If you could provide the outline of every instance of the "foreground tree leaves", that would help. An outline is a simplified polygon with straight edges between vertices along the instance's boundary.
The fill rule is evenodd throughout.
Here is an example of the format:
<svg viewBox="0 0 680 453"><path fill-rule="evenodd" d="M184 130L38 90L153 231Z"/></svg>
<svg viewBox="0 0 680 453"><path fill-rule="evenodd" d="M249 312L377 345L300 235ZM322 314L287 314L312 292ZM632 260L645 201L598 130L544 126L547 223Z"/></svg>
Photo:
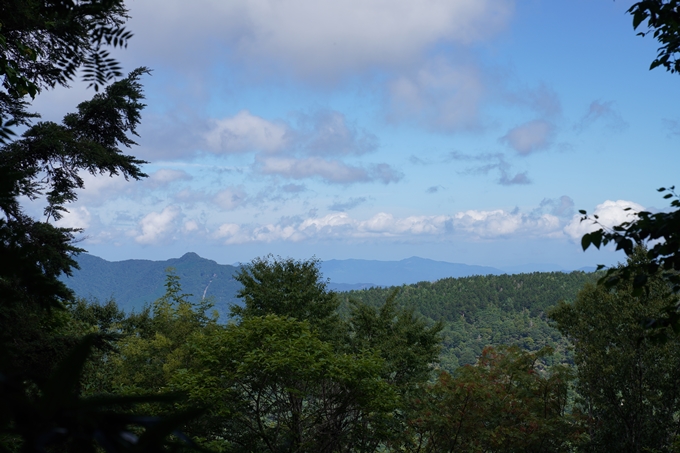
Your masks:
<svg viewBox="0 0 680 453"><path fill-rule="evenodd" d="M680 71L680 62L676 56L680 50L680 0L643 0L634 4L627 12L633 16L633 27L637 30L645 21L649 31L640 31L638 35L645 36L650 33L661 45L658 49L657 58L650 64L650 70L660 66L673 73Z"/></svg>
<svg viewBox="0 0 680 453"><path fill-rule="evenodd" d="M672 211L654 213L643 211L630 214L634 219L611 228L603 227L596 231L587 234L581 239L584 251L592 245L598 248L614 243L617 250L622 250L630 258L625 266L612 267L601 277L599 283L610 289L624 282L632 284L633 296L641 296L643 291L648 293L650 289L649 280L663 278L668 282L672 291L676 294L680 293L680 200L672 187L657 189L665 194L664 199L671 199ZM651 316L648 321L650 327L671 326L676 332L680 332L680 315L676 303L672 303L660 308L660 312ZM584 215L581 221L591 221L599 225L597 217L588 218L584 210L580 212ZM641 254L645 255L644 259L639 259Z"/></svg>
<svg viewBox="0 0 680 453"><path fill-rule="evenodd" d="M201 410L191 409L164 418L138 415L128 409L142 403L172 403L178 400L177 395L149 396L96 396L85 398L80 395L81 375L88 356L96 339L93 334L84 338L57 367L51 377L42 384L31 386L19 376L7 371L6 365L0 371L0 451L41 453L60 448L75 452L95 452L101 449L109 453L122 452L164 452L195 448L194 444L178 430L185 424L200 415Z"/></svg>
<svg viewBox="0 0 680 453"><path fill-rule="evenodd" d="M71 269L78 266L72 255L83 250L73 244L73 233L79 230L55 227L50 221L60 219L68 204L78 199L76 191L85 187L80 173L122 175L126 178L139 179L146 176L139 167L144 162L122 152L121 148L135 144L126 134L135 134L139 122L143 96L139 78L149 71L145 68L138 68L126 78L111 85L91 100L80 104L77 113L66 115L62 125L46 122L37 124L26 131L21 138L0 149L0 253L3 257L0 263L0 300L6 305L29 303L50 308L58 308L73 295L58 278L63 273L70 275ZM36 200L44 195L47 203L44 209L46 221L37 221L25 214L20 203L20 197Z"/></svg>

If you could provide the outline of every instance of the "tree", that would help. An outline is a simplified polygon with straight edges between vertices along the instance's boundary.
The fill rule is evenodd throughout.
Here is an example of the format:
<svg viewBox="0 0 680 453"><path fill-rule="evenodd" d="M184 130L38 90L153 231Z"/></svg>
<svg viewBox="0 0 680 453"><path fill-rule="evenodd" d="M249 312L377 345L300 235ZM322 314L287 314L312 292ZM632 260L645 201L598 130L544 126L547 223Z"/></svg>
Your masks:
<svg viewBox="0 0 680 453"><path fill-rule="evenodd" d="M409 451L421 453L466 451L477 452L568 452L579 433L578 417L567 413L568 391L572 376L569 368L557 365L545 371L540 361L552 352L548 347L536 353L524 352L514 345L510 347L485 348L477 363L460 368L452 375L445 372L414 401L418 415L409 424L408 434L411 438Z"/></svg>
<svg viewBox="0 0 680 453"><path fill-rule="evenodd" d="M647 282L652 276L656 276L660 268L664 272L663 276L672 284L674 293L680 293L680 201L673 187L667 188L663 187L657 190L665 193L664 199L672 199L670 212L651 213L647 211L633 213L634 219L611 228L603 227L596 231L585 235L581 240L584 251L592 245L598 248L612 243L616 245L616 250L623 250L629 258L634 256L637 247L647 247L647 259L643 265L636 264L608 269L605 275L599 281L610 289L622 281L632 280L633 290L637 296L642 290L648 290ZM639 32L640 36L652 35L661 45L658 49L657 56L651 63L650 70L661 66L671 73L680 72L680 4L680 0L645 0L634 3L627 11L633 18L633 28L637 30L646 23L647 30ZM679 306L671 305L661 308L661 312L651 320L650 325L669 325L680 332L680 317ZM582 221L591 221L599 225L597 216L589 217L585 211L580 211L583 216Z"/></svg>
<svg viewBox="0 0 680 453"><path fill-rule="evenodd" d="M196 304L189 301L190 294L183 293L179 278L172 268L168 268L166 278L166 293L138 315L136 320L132 319L128 330L118 344L118 354L111 357L110 363L115 369L110 373L113 377L111 385L116 391L128 394L162 394L170 391L170 381L173 374L178 368L185 368L191 360L183 346L195 333L217 328L217 313L210 315L209 311L212 307L209 301L204 300Z"/></svg>
<svg viewBox="0 0 680 453"><path fill-rule="evenodd" d="M68 203L76 200L76 190L83 188L82 173L118 175L137 180L146 176L139 166L145 162L123 153L123 148L135 145L130 135L135 135L144 104L140 77L149 71L145 68L136 69L125 78L112 82L122 75L119 64L109 56L106 47L125 47L131 35L123 26L128 15L123 0L5 0L0 6L0 169L0 347L0 450L43 452L53 446L71 451L95 451L97 445L110 451L166 451L167 437L187 415L182 413L165 420L155 418L140 419L119 410L145 398L85 399L81 392L82 369L93 342L80 341L63 327L70 325L65 306L73 295L57 277L77 266L72 256L82 250L74 244L74 229L60 228L51 223L62 217ZM65 116L61 124L50 122L33 122L40 115L28 111L31 101L40 90L68 85L79 70L98 93L91 100L79 104L76 112ZM45 200L44 221L36 220L26 213L20 202L21 197ZM130 423L146 429L139 438L129 428ZM18 126L27 128L19 139L12 129ZM111 81L102 92L98 89Z"/></svg>
<svg viewBox="0 0 680 453"><path fill-rule="evenodd" d="M46 309L64 309L64 303L72 298L72 293L58 278L63 272L70 276L71 268L78 266L72 256L82 250L73 244L75 230L56 226L49 221L60 219L68 203L77 200L76 190L84 187L80 172L86 171L95 174L122 175L128 178L138 179L146 176L140 169L141 161L122 153L121 146L129 147L135 144L126 134L135 134L139 122L143 96L139 79L148 70L141 68L130 73L128 77L110 85L102 92L78 106L78 112L65 116L62 124L40 122L26 130L21 138L0 148L0 255L4 257L0 262L0 339L5 345L22 343L22 338L42 334L55 318ZM20 203L21 196L36 199L45 196L45 221L35 220L25 213Z"/></svg>
<svg viewBox="0 0 680 453"><path fill-rule="evenodd" d="M645 36L650 33L661 45L658 50L657 58L650 64L650 69L662 66L672 73L680 71L680 61L676 56L680 51L680 0L643 0L630 7L628 11L633 17L633 26L636 31L646 20L648 31L637 33L641 36Z"/></svg>
<svg viewBox="0 0 680 453"><path fill-rule="evenodd" d="M16 125L26 125L38 115L27 112L26 96L33 98L44 88L53 88L57 85L67 86L79 69L83 69L83 79L96 89L122 74L120 66L116 60L111 58L105 46L125 47L132 34L123 27L128 16L123 0L54 0L46 2L39 0L5 0L0 6L0 76L4 77L0 96L0 142L4 144L13 134L10 128Z"/></svg>
<svg viewBox="0 0 680 453"><path fill-rule="evenodd" d="M239 325L231 325L194 335L187 344L187 354L193 361L189 367L180 370L172 377L175 388L188 392L191 401L210 406L209 414L196 423L193 432L213 448L228 451L306 452L373 451L387 434L383 426L395 408L395 394L390 385L381 378L382 360L370 351L354 354L340 353L333 344L322 340L306 321L270 314L244 318Z"/></svg>
<svg viewBox="0 0 680 453"><path fill-rule="evenodd" d="M585 451L616 451L636 453L644 451L674 451L673 446L680 435L677 416L680 411L680 389L677 384L680 371L680 340L667 326L653 331L645 328L645 321L654 316L664 307L677 301L677 296L671 295L666 280L658 273L649 277L647 292L635 293L632 279L620 279L616 286L610 289L604 286L588 284L580 293L573 304L561 303L550 315L557 323L557 327L574 345L577 370L577 387L583 411L590 419L589 441L585 445ZM627 264L618 268L644 266L648 263L645 251L638 248ZM661 334L667 341L658 341Z"/></svg>
<svg viewBox="0 0 680 453"><path fill-rule="evenodd" d="M323 338L338 335L339 318L336 311L339 303L335 293L327 289L328 281L323 281L317 258L304 261L268 256L261 258L256 258L249 264L242 266L234 278L243 285L236 295L243 300L243 306L234 305L231 309L231 316L243 319L271 314L308 321L312 327L319 330Z"/></svg>
<svg viewBox="0 0 680 453"><path fill-rule="evenodd" d="M74 230L55 228L49 221L58 220L66 209L64 205L76 199L75 189L84 187L79 172L118 174L137 179L145 176L139 166L144 162L122 153L121 146L129 147L135 144L126 134L136 134L143 98L139 77L149 71L145 68L136 69L126 78L107 87L105 92L78 106L78 112L65 117L62 126L48 121L30 125L38 114L28 112L27 96L33 98L42 90L67 85L81 68L86 80L98 90L99 86L122 75L119 65L106 51L105 46L125 47L131 35L123 26L128 14L122 0L7 0L0 5L0 75L3 79L0 100L1 149L0 154L0 213L0 247L4 257L0 271L0 300L29 299L41 305L54 307L71 295L56 278L63 272L68 273L75 264L70 255L81 250L72 244ZM36 222L24 213L18 200L22 195L31 198L46 196L45 222ZM30 126L21 139L7 143L11 132L7 127L15 125Z"/></svg>
<svg viewBox="0 0 680 453"><path fill-rule="evenodd" d="M412 310L398 308L396 304L398 291L394 291L380 307L375 308L359 301L351 301L352 305L349 320L350 341L353 351L370 350L378 352L385 362L383 374L385 379L405 391L412 387L426 382L430 377L434 365L438 362L441 349L441 332L444 324L439 322L429 327L424 319L417 317Z"/></svg>
<svg viewBox="0 0 680 453"><path fill-rule="evenodd" d="M653 213L646 211L634 213L635 219L610 228L605 227L583 236L582 243L584 251L591 245L599 248L613 242L616 246L616 250L623 250L629 258L644 251L646 259L629 259L626 265L610 268L599 281L608 288L613 288L621 282L632 281L634 294L639 295L644 291L648 291L650 278L658 279L661 275L670 285L674 293L680 293L680 200L672 188L659 188L659 192L666 192L665 199L673 199L670 204L674 211ZM671 325L676 331L680 330L680 316L677 305L673 302L664 307L660 307L660 312L649 320L650 326ZM588 220L584 211L583 221ZM597 216L593 219L597 224Z"/></svg>
<svg viewBox="0 0 680 453"><path fill-rule="evenodd" d="M429 379L439 356L441 323L430 326L411 311L397 307L394 294L376 308L354 301L345 321L337 313L338 301L334 293L326 290L326 283L321 278L318 260L300 261L269 258L257 259L243 269L236 277L244 286L239 295L244 301L244 306L232 308L232 314L239 317L239 325L232 328L263 329L265 324L272 329L284 320L302 322L311 332L320 353L329 347L334 354L300 358L294 350L280 356L295 358L291 364L304 364L305 369L320 371L312 379L300 370L289 368L270 368L277 372L256 374L268 377L267 385L278 385L278 391L267 389L270 398L276 397L276 404L270 402L271 407L284 407L291 415L294 411L281 402L295 399L279 389L284 387L298 389L310 411L305 417L308 423L318 403L329 409L329 398L334 401L347 401L333 417L341 425L353 424L329 436L339 439L337 445L347 445L357 451L370 451L380 445L399 444L409 413L403 410L412 392ZM376 404L366 399L357 407L350 403L360 387L342 380L351 377L364 372L366 386L375 380L383 390L384 405L373 409L373 416L364 411ZM257 344L249 348L263 351L258 360L262 366L273 367L270 362L278 359L279 353L272 357L271 347ZM279 420L268 427L278 434L291 428L285 416L270 415L264 418ZM222 370L232 368L247 354L239 349L228 364L224 359L214 361ZM310 433L324 428L317 424L331 424L322 417L305 429ZM267 342L277 343L279 338L297 338L294 333L277 334ZM251 389L244 392L252 399L255 394ZM348 366L353 361L360 367L355 369ZM253 415L246 417L252 421L258 418ZM323 389L321 397L314 389ZM291 339L284 345L291 348ZM247 344L245 338L237 344ZM244 427L235 432L247 432Z"/></svg>

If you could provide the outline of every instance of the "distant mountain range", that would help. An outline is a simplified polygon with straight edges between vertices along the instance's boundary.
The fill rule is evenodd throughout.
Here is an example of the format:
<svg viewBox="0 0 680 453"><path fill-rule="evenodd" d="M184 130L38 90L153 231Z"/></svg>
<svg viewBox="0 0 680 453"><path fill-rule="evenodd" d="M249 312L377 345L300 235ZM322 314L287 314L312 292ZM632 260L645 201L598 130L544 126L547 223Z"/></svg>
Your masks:
<svg viewBox="0 0 680 453"><path fill-rule="evenodd" d="M164 295L165 269L172 266L180 278L183 290L197 300L211 295L216 304L216 309L223 315L227 314L229 305L239 302L235 295L241 285L232 277L238 270L238 266L222 265L193 253L188 253L179 258L162 261L130 260L111 262L89 254L82 254L76 257L81 269L75 270L72 277L62 277L63 281L80 297L105 301L113 297L122 308L128 311L140 308ZM475 275L498 275L506 273L546 272L565 270L555 265L530 265L507 269L452 263L413 257L399 261L385 261L352 259L346 260L331 260L320 263L323 276L330 279L329 287L337 292L381 286L397 286L452 277L457 278ZM595 268L580 269L590 273Z"/></svg>

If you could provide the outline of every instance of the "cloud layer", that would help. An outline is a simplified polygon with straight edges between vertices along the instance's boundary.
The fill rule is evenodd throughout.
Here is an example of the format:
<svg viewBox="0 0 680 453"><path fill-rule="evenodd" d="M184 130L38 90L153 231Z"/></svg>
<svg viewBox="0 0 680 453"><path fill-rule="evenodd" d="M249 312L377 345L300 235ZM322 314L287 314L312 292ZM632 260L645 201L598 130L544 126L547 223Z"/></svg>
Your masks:
<svg viewBox="0 0 680 453"><path fill-rule="evenodd" d="M237 59L246 64L261 66L275 63L300 76L329 77L369 68L402 66L418 58L427 48L442 42L448 42L466 45L486 39L505 27L513 11L513 2L509 0L430 0L426 2L411 0L396 0L386 3L382 0L351 0L331 2L320 2L313 0L266 0L258 1L238 0L232 1L206 0L190 3L174 0L166 0L161 3L152 1L133 6L134 23L155 23L153 30L141 27L134 28L141 37L136 44L166 53L158 56L169 61L196 61L199 57L195 51L198 39L214 46L211 56ZM172 41L173 46L163 45Z"/></svg>
<svg viewBox="0 0 680 453"><path fill-rule="evenodd" d="M254 115L247 111L242 111L233 116L213 121L213 126L204 137L207 149L217 154L254 154L253 171L263 175L272 175L295 180L314 178L330 183L347 184L362 182L379 182L386 184L397 182L403 178L402 173L386 163L356 164L347 163L343 159L372 152L378 148L378 139L373 134L351 125L340 112L328 110L320 110L311 115L297 114L297 122L270 121Z"/></svg>

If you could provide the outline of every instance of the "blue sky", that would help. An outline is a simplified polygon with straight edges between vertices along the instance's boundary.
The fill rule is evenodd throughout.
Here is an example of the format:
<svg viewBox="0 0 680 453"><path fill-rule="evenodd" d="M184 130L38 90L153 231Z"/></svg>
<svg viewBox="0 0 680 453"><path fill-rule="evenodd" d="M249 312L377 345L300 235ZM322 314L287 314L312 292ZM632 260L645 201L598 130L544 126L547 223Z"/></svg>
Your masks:
<svg viewBox="0 0 680 453"><path fill-rule="evenodd" d="M677 183L680 76L648 68L656 53L656 41L636 36L626 11L633 2L604 0L279 0L195 0L131 0L129 29L135 34L127 50L114 52L127 71L144 64L154 70L144 81L147 104L135 155L151 162L143 168L151 176L142 182L86 177L86 188L61 225L86 228L81 246L106 259L167 259L191 251L225 264L271 253L298 258L399 260L411 256L490 266L554 263L570 269L622 259L610 251L582 252L578 243L590 226L579 222L578 209L599 214L602 222L613 224L626 220L624 208L659 210L666 205L655 189ZM47 119L58 119L92 93L76 82L71 89L43 93L33 105Z"/></svg>

